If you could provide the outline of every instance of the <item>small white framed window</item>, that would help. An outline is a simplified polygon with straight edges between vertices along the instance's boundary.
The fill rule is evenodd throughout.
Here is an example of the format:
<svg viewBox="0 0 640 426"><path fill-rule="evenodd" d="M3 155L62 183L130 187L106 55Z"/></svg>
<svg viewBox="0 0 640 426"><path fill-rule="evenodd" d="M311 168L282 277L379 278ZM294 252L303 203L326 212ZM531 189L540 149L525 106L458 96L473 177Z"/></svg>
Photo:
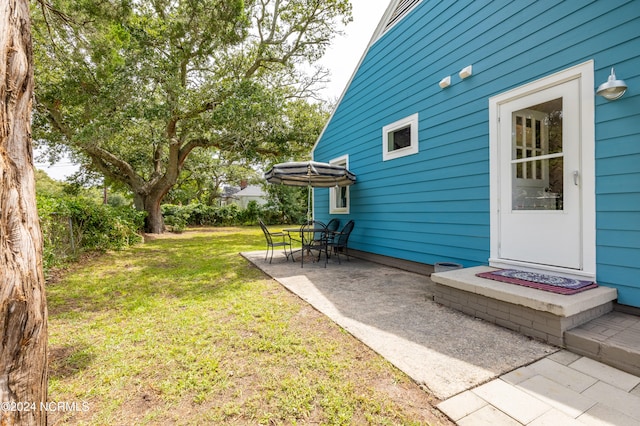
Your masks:
<svg viewBox="0 0 640 426"><path fill-rule="evenodd" d="M418 129L419 115L417 113L397 121L383 127L382 132L382 143L383 161L385 161L401 157L418 153L419 146L418 135Z"/></svg>
<svg viewBox="0 0 640 426"><path fill-rule="evenodd" d="M349 214L350 203L349 196L349 186L340 187L342 186L329 187L330 207L330 214ZM328 163L343 166L348 169L348 154L334 159Z"/></svg>

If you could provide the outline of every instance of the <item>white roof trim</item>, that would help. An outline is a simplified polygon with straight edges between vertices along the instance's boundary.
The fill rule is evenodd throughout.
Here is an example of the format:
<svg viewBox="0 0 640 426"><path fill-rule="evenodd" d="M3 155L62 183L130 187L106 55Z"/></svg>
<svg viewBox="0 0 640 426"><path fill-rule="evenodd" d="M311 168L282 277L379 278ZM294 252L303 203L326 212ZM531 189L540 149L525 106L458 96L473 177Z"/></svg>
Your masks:
<svg viewBox="0 0 640 426"><path fill-rule="evenodd" d="M384 27L382 31L383 33L390 29L397 23L403 19L415 6L422 0L401 0L398 4L393 13Z"/></svg>

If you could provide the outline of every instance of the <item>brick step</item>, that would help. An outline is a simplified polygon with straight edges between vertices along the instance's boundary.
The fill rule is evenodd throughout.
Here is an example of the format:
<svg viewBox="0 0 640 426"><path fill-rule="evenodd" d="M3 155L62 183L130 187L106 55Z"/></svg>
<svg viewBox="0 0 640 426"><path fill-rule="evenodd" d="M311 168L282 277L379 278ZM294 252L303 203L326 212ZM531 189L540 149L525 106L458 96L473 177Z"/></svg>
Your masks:
<svg viewBox="0 0 640 426"><path fill-rule="evenodd" d="M572 352L588 357L635 375L640 375L640 317L620 312L613 311L578 327L565 331L564 337L565 347Z"/></svg>
<svg viewBox="0 0 640 426"><path fill-rule="evenodd" d="M434 301L443 305L513 330L525 335L537 338L558 346L564 346L564 333L568 330L586 323L611 311L618 293L613 288L599 287L572 295L563 295L478 277L477 273L496 270L486 265L431 274L431 279L435 283L434 294Z"/></svg>

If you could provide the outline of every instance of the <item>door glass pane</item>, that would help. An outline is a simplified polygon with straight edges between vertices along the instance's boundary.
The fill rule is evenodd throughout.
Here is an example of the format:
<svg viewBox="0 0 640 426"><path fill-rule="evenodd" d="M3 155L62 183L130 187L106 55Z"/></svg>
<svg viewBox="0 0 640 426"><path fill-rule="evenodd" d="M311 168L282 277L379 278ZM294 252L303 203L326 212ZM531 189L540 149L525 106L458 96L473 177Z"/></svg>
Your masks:
<svg viewBox="0 0 640 426"><path fill-rule="evenodd" d="M535 161L535 171L548 179L518 179L518 184L514 185L512 197L513 210L563 210L563 157L539 160ZM519 174L522 163L517 163L512 166Z"/></svg>
<svg viewBox="0 0 640 426"><path fill-rule="evenodd" d="M563 179L564 175L563 158L562 123L562 110L563 106L562 97L554 100L526 108L513 113L512 122L512 210L563 210Z"/></svg>

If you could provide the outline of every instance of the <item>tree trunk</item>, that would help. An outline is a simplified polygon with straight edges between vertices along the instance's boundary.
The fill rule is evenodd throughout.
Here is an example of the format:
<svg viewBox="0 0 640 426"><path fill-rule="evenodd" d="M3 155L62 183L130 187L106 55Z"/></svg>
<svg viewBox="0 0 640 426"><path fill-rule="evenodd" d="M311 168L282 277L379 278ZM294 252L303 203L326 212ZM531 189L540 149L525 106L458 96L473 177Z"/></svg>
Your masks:
<svg viewBox="0 0 640 426"><path fill-rule="evenodd" d="M144 211L148 214L145 219L145 232L149 233L158 234L163 233L165 229L164 222L161 210L161 203L164 196L156 193L150 194L135 194L134 200L134 204L137 210Z"/></svg>
<svg viewBox="0 0 640 426"><path fill-rule="evenodd" d="M0 401L2 405L0 412L0 425L46 425L46 411L41 408L47 396L47 313L42 266L42 239L36 207L30 123L33 91L33 63L28 0L1 0L0 5L0 343Z"/></svg>

